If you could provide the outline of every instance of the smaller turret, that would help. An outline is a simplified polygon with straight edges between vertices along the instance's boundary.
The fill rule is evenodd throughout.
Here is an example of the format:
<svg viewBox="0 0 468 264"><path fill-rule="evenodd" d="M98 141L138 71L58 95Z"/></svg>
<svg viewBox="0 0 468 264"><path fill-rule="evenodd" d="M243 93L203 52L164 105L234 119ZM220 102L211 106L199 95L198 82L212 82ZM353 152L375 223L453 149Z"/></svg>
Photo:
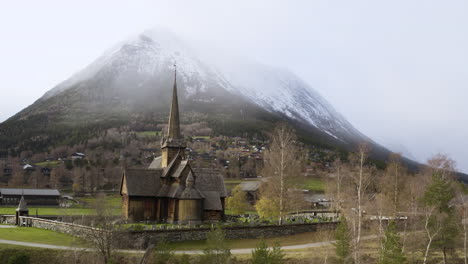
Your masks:
<svg viewBox="0 0 468 264"><path fill-rule="evenodd" d="M20 225L20 217L23 216L29 216L29 210L27 207L26 200L25 202L24 195L22 195L17 209L16 210L16 225Z"/></svg>

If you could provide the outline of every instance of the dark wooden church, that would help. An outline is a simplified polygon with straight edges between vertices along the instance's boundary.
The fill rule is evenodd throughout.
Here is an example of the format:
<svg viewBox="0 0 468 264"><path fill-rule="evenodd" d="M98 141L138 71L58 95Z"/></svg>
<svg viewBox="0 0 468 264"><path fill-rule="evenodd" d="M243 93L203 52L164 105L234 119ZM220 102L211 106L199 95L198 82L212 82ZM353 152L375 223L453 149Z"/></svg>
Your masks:
<svg viewBox="0 0 468 264"><path fill-rule="evenodd" d="M190 164L185 152L186 145L180 131L179 114L176 79L175 75L167 135L163 137L161 144L162 156L156 157L147 169L126 169L123 173L120 191L123 201L123 217L129 221L153 221L173 223L199 223L205 221L218 221L224 218L226 191L222 174L210 169L193 169Z"/></svg>

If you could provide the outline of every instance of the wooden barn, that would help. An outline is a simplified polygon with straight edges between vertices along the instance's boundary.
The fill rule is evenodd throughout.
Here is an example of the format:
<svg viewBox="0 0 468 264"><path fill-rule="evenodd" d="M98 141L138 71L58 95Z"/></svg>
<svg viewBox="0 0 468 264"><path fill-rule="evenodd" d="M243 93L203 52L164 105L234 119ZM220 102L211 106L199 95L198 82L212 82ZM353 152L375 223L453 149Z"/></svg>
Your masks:
<svg viewBox="0 0 468 264"><path fill-rule="evenodd" d="M128 169L123 172L120 192L123 202L123 217L130 221L154 221L174 223L181 223L209 221L218 221L224 219L225 199L227 195L222 175L218 171L208 170L194 170L190 165L188 158L185 154L186 143L180 133L178 101L176 80L174 80L173 97L171 105L167 135L162 139L161 146L162 155L154 159L147 169Z"/></svg>
<svg viewBox="0 0 468 264"><path fill-rule="evenodd" d="M4 188L0 188L0 205L17 205L20 201L23 195L25 200L28 205L43 206L59 206L60 192L56 189L22 189Z"/></svg>

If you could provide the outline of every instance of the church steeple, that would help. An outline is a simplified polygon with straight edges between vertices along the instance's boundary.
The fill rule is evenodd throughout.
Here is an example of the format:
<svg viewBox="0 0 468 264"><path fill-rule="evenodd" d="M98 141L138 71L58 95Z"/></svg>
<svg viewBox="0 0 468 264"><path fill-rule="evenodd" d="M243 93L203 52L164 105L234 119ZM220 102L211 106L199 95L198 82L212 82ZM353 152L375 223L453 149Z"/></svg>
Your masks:
<svg viewBox="0 0 468 264"><path fill-rule="evenodd" d="M185 148L186 146L183 138L180 132L180 126L179 111L177 89L177 69L175 69L174 76L173 94L171 103L167 134L163 138L161 147L162 151L161 167L164 168L168 166L175 157L179 155L183 158L185 158Z"/></svg>
<svg viewBox="0 0 468 264"><path fill-rule="evenodd" d="M178 104L177 87L177 81L176 83L177 75L177 70L176 65L174 65L175 69L174 76L173 93L169 119L168 128L168 132L167 137L168 139L177 140L181 138L180 131L179 110Z"/></svg>

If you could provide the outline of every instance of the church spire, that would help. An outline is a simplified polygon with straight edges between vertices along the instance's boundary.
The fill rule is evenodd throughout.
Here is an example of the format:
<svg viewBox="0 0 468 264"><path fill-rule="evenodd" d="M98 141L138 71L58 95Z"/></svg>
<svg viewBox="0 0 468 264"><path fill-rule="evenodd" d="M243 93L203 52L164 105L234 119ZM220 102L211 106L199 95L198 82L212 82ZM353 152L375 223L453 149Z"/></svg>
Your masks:
<svg viewBox="0 0 468 264"><path fill-rule="evenodd" d="M174 76L173 95L172 100L170 111L169 121L168 128L168 133L167 138L170 140L177 140L181 138L180 131L179 110L178 104L177 87L176 79L177 77L177 70L176 65L174 65L175 69Z"/></svg>

